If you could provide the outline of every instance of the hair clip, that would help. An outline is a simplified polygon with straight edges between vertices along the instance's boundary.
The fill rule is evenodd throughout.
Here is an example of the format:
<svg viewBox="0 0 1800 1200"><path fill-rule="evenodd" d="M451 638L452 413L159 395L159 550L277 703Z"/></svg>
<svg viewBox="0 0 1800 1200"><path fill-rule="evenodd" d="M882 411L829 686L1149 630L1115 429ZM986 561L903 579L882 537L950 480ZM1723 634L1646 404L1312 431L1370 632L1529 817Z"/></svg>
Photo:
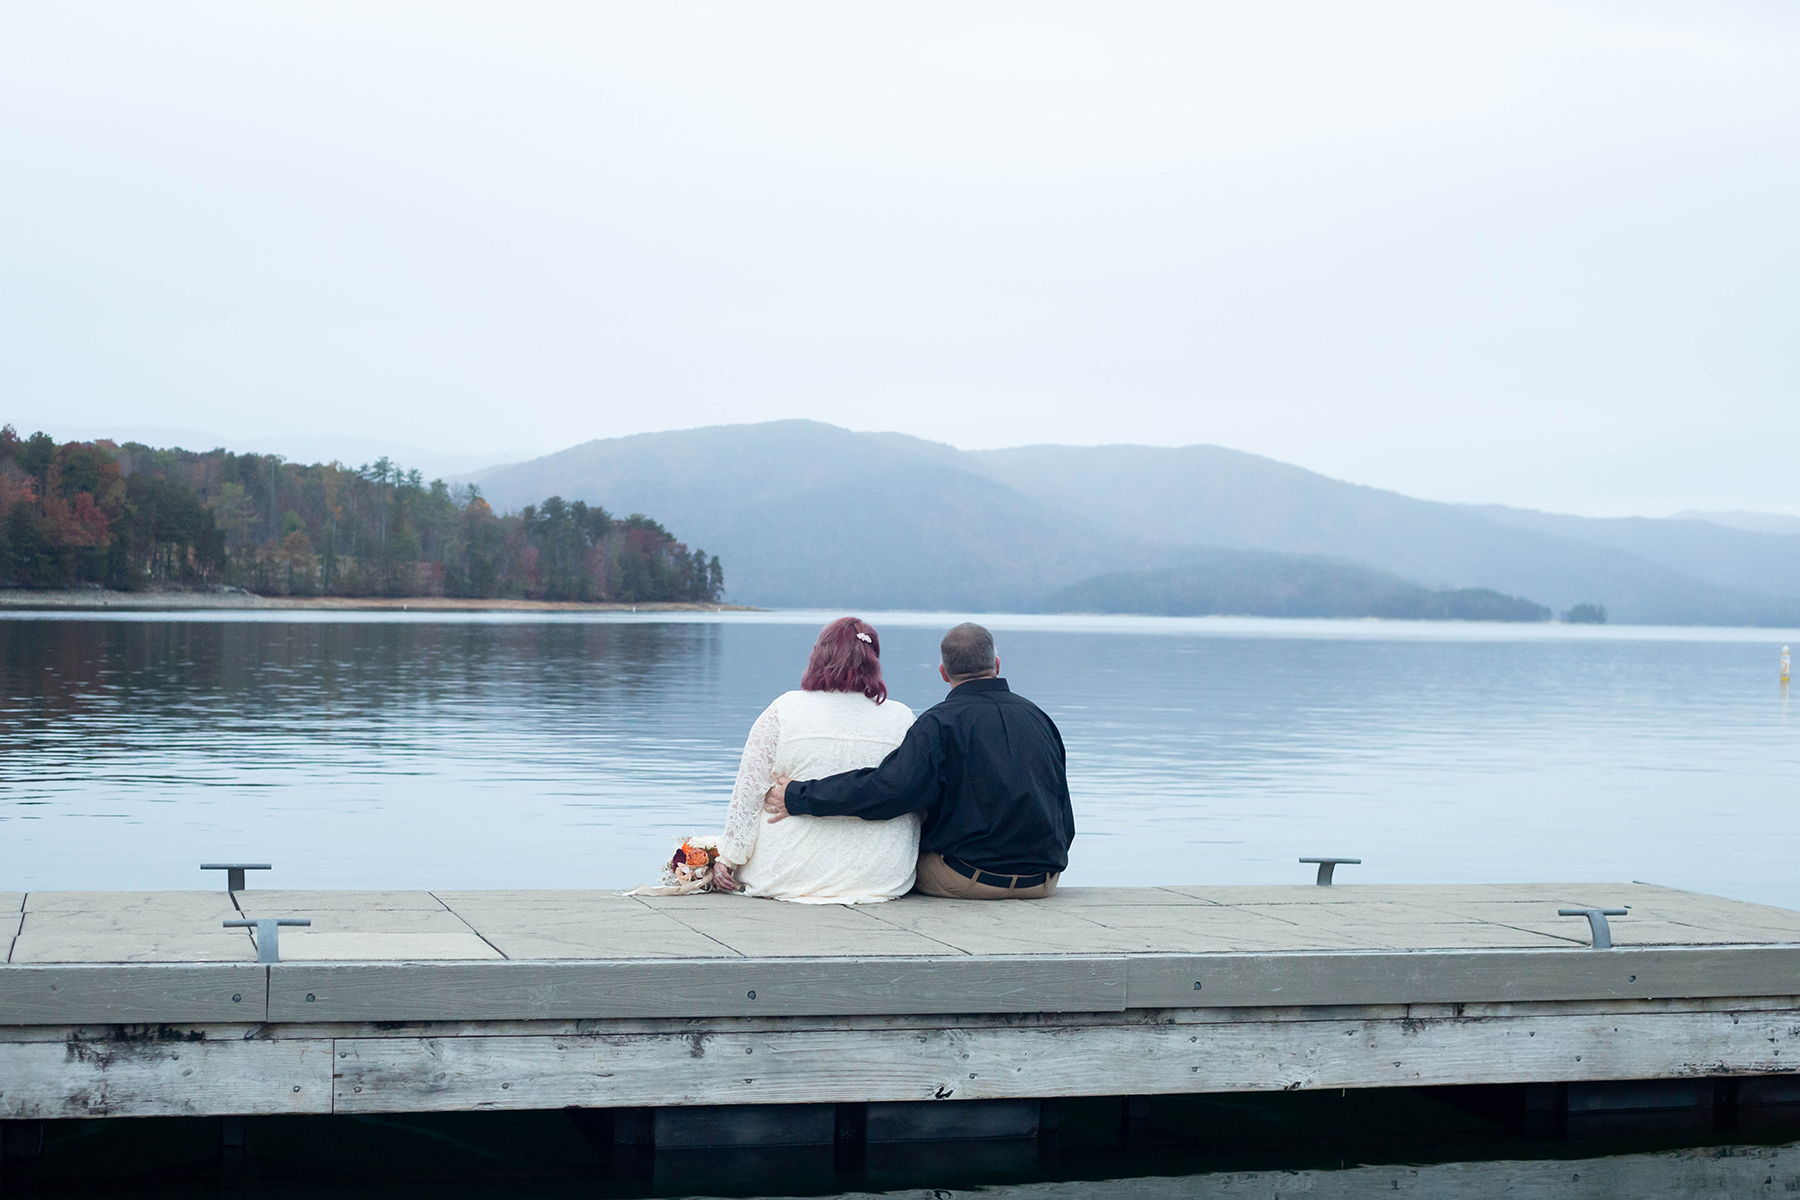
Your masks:
<svg viewBox="0 0 1800 1200"><path fill-rule="evenodd" d="M854 635L857 639L865 643L872 644L873 640L869 634L859 631Z"/></svg>

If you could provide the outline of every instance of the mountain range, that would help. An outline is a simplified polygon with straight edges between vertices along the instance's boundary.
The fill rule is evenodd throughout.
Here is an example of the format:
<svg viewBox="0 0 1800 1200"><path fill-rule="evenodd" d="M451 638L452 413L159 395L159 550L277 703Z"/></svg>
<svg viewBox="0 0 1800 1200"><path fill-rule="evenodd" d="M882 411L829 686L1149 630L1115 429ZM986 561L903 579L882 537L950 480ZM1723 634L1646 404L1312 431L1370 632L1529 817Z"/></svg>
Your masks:
<svg viewBox="0 0 1800 1200"><path fill-rule="evenodd" d="M622 513L650 512L689 544L723 558L730 600L764 606L985 611L1110 610L1145 586L1175 605L1269 611L1255 580L1318 581L1367 591L1359 570L1429 591L1489 590L1563 611L1582 603L1604 605L1616 622L1800 626L1800 532L1780 532L1782 519L1746 514L1660 519L1594 519L1495 506L1450 505L1341 481L1274 460L1222 447L1054 446L972 452L901 434L855 432L812 421L781 421L603 438L526 462L491 468L469 477L497 509L515 509L555 494ZM1270 554L1310 560L1281 565ZM1171 571L1186 581L1171 592Z"/></svg>

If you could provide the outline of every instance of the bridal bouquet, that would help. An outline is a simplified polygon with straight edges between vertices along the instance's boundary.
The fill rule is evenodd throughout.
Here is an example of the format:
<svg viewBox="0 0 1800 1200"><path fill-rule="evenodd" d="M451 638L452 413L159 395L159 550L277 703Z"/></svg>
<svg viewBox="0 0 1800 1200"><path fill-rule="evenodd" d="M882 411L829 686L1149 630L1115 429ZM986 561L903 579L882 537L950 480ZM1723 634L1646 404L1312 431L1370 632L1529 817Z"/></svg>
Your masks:
<svg viewBox="0 0 1800 1200"><path fill-rule="evenodd" d="M638 888L627 894L638 895L683 895L713 890L713 865L718 856L719 838L710 836L694 836L686 839L677 847L673 855L662 867L660 886Z"/></svg>

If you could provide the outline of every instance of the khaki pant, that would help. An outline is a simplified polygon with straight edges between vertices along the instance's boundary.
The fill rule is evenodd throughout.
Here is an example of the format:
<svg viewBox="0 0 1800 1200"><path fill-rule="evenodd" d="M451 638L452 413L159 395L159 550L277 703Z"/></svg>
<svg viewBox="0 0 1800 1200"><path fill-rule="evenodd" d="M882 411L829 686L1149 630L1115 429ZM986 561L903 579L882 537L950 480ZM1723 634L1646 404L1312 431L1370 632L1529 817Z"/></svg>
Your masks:
<svg viewBox="0 0 1800 1200"><path fill-rule="evenodd" d="M1060 878L1060 873L1052 874L1041 884L1027 888L1008 887L986 881L989 876L983 871L983 882L972 880L952 869L940 853L921 853L917 865L915 890L923 894L951 898L992 900L1045 898L1053 893ZM992 876L996 879L1005 880L1007 876Z"/></svg>

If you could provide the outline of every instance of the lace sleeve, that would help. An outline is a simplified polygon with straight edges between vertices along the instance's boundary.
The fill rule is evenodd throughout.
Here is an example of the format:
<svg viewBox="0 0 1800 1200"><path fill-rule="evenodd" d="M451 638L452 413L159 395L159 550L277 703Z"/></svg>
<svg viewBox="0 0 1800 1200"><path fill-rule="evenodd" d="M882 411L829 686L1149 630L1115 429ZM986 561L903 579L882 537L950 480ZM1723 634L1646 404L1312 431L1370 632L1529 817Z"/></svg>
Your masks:
<svg viewBox="0 0 1800 1200"><path fill-rule="evenodd" d="M722 858L731 866L743 865L753 854L762 823L762 800L775 779L776 755L780 737L779 715L772 703L755 721L747 738L726 820L720 849Z"/></svg>

